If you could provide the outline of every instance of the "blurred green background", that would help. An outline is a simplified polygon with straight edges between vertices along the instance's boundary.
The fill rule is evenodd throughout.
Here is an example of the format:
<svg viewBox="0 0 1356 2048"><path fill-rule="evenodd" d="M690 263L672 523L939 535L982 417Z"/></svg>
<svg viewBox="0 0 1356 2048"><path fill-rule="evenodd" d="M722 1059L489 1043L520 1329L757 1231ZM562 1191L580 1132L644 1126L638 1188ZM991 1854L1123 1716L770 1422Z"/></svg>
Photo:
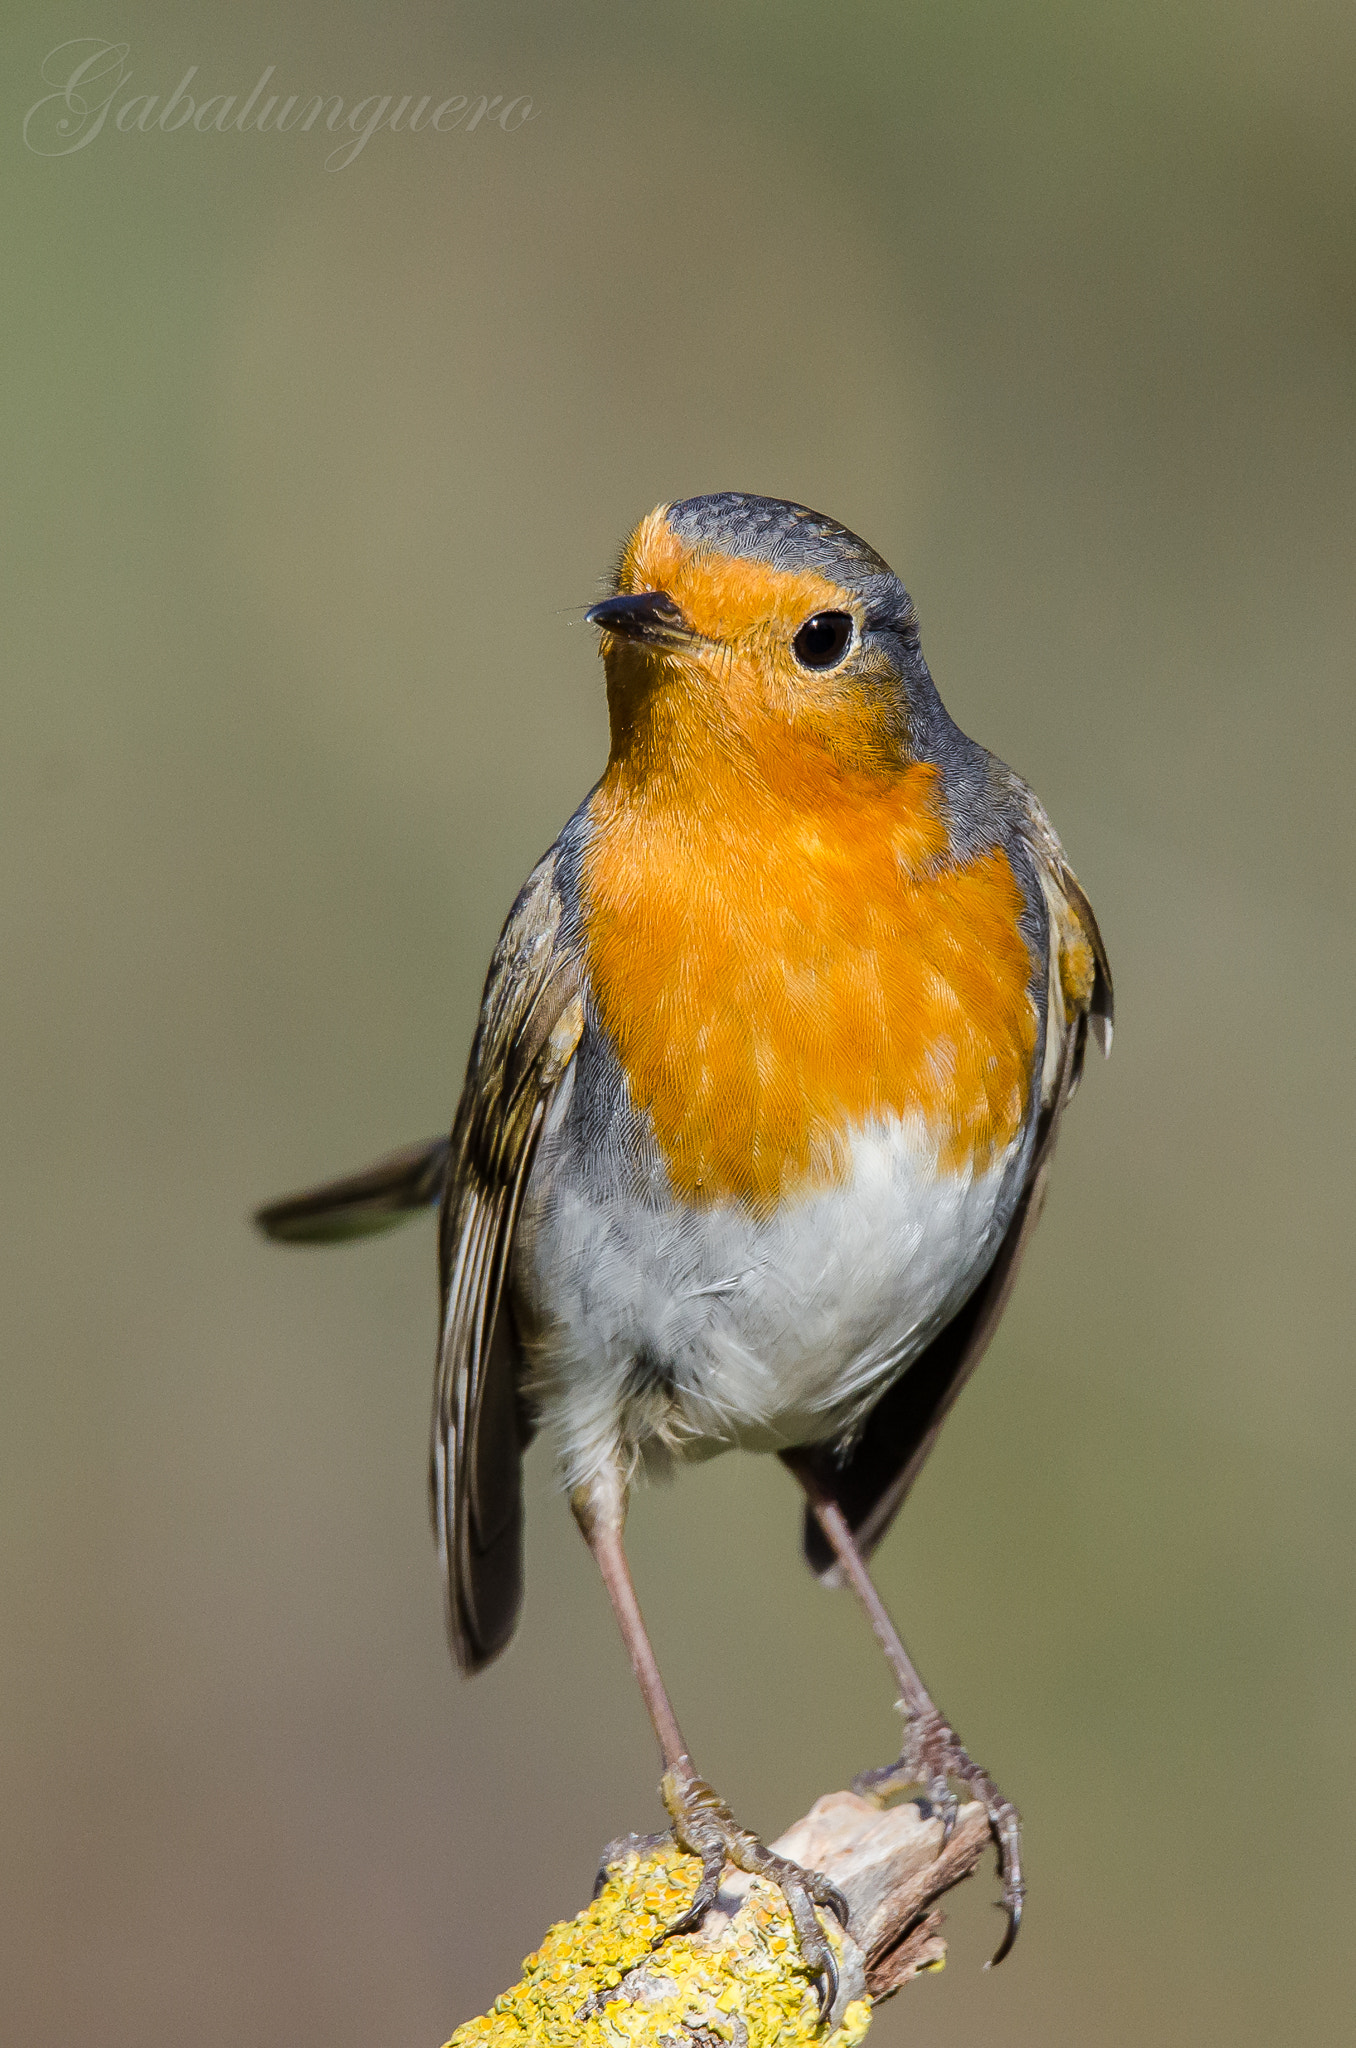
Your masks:
<svg viewBox="0 0 1356 2048"><path fill-rule="evenodd" d="M1356 606L1356 15L1341 3L746 5L129 5L25 8L7 32L1 223L5 430L0 897L5 1346L0 1417L0 2034L28 2048L88 2037L106 2048L431 2048L503 1986L550 1919L580 1904L608 1836L659 1822L653 1747L604 1600L539 1449L531 1459L528 1605L513 1651L469 1687L446 1657L423 1482L436 1292L429 1226L340 1255L282 1255L250 1235L250 1205L449 1122L490 944L521 878L601 768L606 724L586 605L630 524L657 500L730 486L806 500L870 537L915 593L933 671L956 718L1035 782L1100 913L1119 984L1116 1056L1089 1071L1015 1305L880 1559L880 1580L939 1698L1026 1816L1030 1920L1010 1964L980 1972L999 1925L988 1873L954 1902L952 1966L881 2013L881 2044L1322 2043L1352 2015L1353 1477L1352 648ZM888 1684L856 1614L802 1571L791 1486L767 1461L725 1459L637 1502L632 1553L643 1597L698 1759L750 1823L772 1831L896 1743ZM326 172L324 136L104 133L64 159L35 155L20 134L49 50L90 35L128 41L132 93L246 93L270 62L283 93L531 93L535 118L519 131L377 136L345 171Z"/></svg>

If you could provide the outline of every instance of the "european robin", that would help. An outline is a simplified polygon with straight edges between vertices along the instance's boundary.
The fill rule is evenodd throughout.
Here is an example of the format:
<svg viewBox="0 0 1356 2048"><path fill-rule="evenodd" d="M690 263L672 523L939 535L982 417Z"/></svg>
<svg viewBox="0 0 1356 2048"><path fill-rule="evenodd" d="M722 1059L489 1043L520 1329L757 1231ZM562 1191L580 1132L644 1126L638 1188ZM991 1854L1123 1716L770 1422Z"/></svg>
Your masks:
<svg viewBox="0 0 1356 2048"><path fill-rule="evenodd" d="M677 1841L704 1861L687 1928L710 1906L727 1860L780 1886L826 2010L836 1991L834 1959L814 1909L844 1907L828 1880L770 1855L696 1774L643 1623L621 1541L629 1488L640 1471L733 1448L777 1453L805 1489L808 1563L861 1598L898 1685L908 1726L899 1762L856 1781L869 1796L915 1787L952 1823L958 1783L984 1802L998 1850L1010 1948L1023 1910L1018 1815L936 1710L865 1567L997 1324L1040 1207L1060 1117L1078 1082L1087 1036L1110 1049L1112 980L1096 921L1040 803L1018 776L958 730L942 705L921 651L914 603L883 559L842 526L799 505L724 493L659 507L630 536L610 596L587 613L600 632L612 739L606 770L517 896L494 954L452 1136L407 1149L359 1175L262 1210L262 1229L285 1242L341 1241L439 1201L442 1318L432 1423L431 1494L453 1653L473 1673L508 1644L522 1601L521 1456L536 1429L549 1433L574 1514L602 1573L663 1754L662 1793Z"/></svg>

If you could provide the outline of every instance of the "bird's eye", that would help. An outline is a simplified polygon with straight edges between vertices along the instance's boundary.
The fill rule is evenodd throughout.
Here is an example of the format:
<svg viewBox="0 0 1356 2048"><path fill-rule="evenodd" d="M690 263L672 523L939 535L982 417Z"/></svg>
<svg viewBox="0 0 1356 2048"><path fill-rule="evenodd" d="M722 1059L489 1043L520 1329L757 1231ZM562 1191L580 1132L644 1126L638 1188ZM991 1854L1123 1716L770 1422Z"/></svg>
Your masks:
<svg viewBox="0 0 1356 2048"><path fill-rule="evenodd" d="M794 636L793 649L798 660L804 667L814 670L823 670L833 667L843 658L853 640L854 620L850 614L839 611L830 611L814 615L803 623Z"/></svg>

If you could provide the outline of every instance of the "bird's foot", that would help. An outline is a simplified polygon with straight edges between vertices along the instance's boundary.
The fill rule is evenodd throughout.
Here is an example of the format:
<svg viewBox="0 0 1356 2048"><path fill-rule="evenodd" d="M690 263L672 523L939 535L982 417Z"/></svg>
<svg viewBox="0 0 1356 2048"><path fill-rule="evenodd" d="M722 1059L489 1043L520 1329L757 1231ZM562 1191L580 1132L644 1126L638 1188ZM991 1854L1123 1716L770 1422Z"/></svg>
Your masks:
<svg viewBox="0 0 1356 2048"><path fill-rule="evenodd" d="M860 1773L853 1781L853 1791L881 1806L906 1789L919 1792L943 1823L943 1847L950 1839L959 1806L950 1781L961 1784L984 1806L996 1848L1007 1927L989 1966L999 1964L1013 1948L1021 1922L1025 1892L1020 1859L1020 1818L1015 1807L1003 1796L986 1771L971 1759L952 1729L935 1712L910 1721L901 1755L894 1764Z"/></svg>
<svg viewBox="0 0 1356 2048"><path fill-rule="evenodd" d="M670 1936L694 1931L717 1900L725 1864L768 1880L781 1891L794 1925L802 1960L815 1978L821 2022L832 2009L839 1989L836 1957L817 1917L816 1906L828 1907L846 1929L849 1910L841 1892L827 1878L774 1854L754 1835L740 1826L712 1788L689 1770L669 1770L661 1783L661 1794L672 1821L674 1839L681 1848L703 1861L702 1875L689 1910L656 1939L655 1947Z"/></svg>

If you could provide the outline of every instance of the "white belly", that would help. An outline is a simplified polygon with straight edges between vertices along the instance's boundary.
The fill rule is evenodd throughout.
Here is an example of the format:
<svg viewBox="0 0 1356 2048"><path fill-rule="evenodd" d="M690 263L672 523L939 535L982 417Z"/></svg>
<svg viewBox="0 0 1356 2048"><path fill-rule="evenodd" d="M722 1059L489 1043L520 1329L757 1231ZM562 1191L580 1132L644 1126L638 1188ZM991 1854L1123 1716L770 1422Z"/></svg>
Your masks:
<svg viewBox="0 0 1356 2048"><path fill-rule="evenodd" d="M581 1484L618 1457L624 1470L733 1446L770 1450L847 1435L887 1385L959 1307L993 1256L1019 1183L1010 1157L980 1176L938 1172L935 1148L919 1127L892 1119L855 1137L849 1178L830 1189L813 1191L762 1219L733 1204L697 1209L589 1186L560 1169L528 1197L513 1275L515 1310L529 1365L528 1392L557 1446L567 1487Z"/></svg>

